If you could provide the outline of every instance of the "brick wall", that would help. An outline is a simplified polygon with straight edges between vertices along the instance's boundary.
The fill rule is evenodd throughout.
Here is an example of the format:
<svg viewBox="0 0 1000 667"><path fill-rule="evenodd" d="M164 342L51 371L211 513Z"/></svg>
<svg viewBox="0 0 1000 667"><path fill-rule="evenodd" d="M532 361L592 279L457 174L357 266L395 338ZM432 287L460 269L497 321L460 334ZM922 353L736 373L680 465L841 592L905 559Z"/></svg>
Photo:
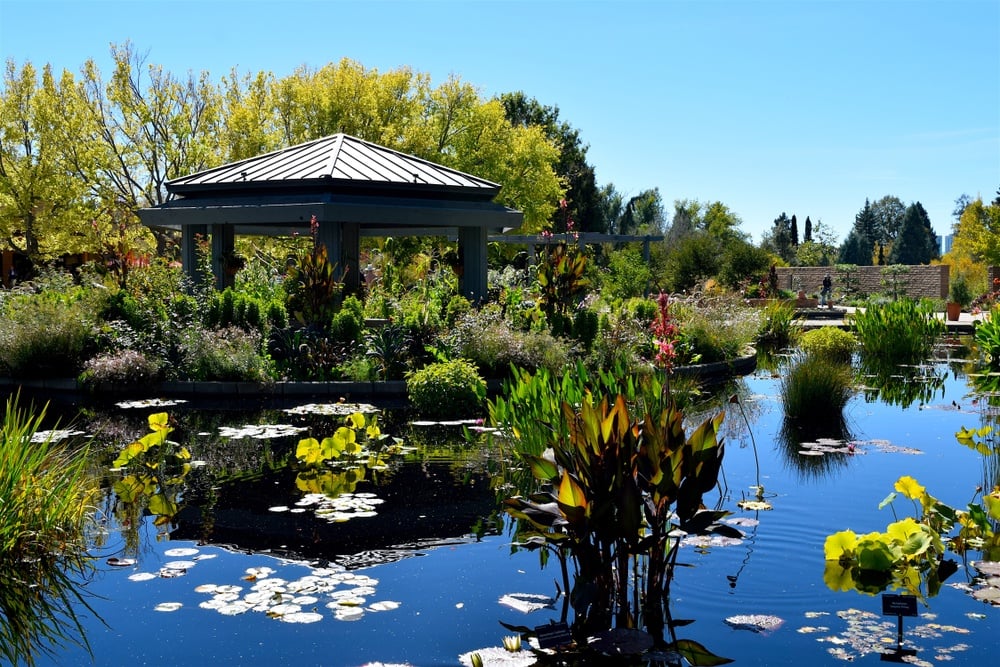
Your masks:
<svg viewBox="0 0 1000 667"><path fill-rule="evenodd" d="M898 277L898 283L905 294L912 297L947 298L949 287L949 265L915 265L907 267L909 271ZM845 283L845 276L834 267L777 267L778 288L795 290L802 289L808 294L818 293L821 289L823 277L829 272L833 280L833 289L835 297L843 294ZM886 292L889 288L882 283L889 278L883 275L884 266L859 266L854 273L854 283L858 292L864 295Z"/></svg>

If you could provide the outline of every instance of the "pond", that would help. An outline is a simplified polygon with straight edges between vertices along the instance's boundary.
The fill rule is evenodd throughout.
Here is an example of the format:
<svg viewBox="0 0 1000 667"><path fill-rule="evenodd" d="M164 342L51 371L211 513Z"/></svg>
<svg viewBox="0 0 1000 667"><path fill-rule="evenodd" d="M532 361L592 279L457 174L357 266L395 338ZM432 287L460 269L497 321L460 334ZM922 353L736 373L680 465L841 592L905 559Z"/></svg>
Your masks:
<svg viewBox="0 0 1000 667"><path fill-rule="evenodd" d="M375 469L310 476L286 464L302 437L328 437L342 418L311 413L210 411L184 404L171 406L145 405L88 412L87 427L118 446L145 433L147 415L167 410L178 426L172 437L188 448L197 465L150 497L130 503L110 492L101 510L101 530L94 535L97 568L84 587L90 609L80 612L95 664L177 665L455 665L467 653L500 646L510 632L499 623L535 627L559 619L558 566L540 567L538 553L513 549L505 521L496 510L491 482L496 456L486 444L468 444L461 436L463 425L412 425L383 414L381 428L404 442ZM779 369L762 369L724 389L740 402L724 402L726 447L722 491L705 496L733 512L730 521L745 533L743 540L685 545L670 593L673 617L694 620L677 633L743 665L836 664L901 658L883 653L897 645L897 616L883 616L881 592L833 591L824 581L824 541L828 535L848 528L859 534L882 530L897 517L881 504L901 475L911 475L941 501L963 509L981 487L990 489L998 480L997 458L959 444L955 432L992 423L994 414L985 395L974 393L967 363L944 358L885 385L859 391L845 410L846 431L801 443L783 427ZM1000 610L971 596L975 569L952 554L959 567L937 594L920 601L917 617L902 619L903 637L914 664L992 664ZM38 657L39 665L79 665L92 661L85 648L69 646ZM736 503L758 497L757 484L769 509L740 508ZM901 517L914 512L904 497L892 504ZM263 425L292 427L269 433Z"/></svg>

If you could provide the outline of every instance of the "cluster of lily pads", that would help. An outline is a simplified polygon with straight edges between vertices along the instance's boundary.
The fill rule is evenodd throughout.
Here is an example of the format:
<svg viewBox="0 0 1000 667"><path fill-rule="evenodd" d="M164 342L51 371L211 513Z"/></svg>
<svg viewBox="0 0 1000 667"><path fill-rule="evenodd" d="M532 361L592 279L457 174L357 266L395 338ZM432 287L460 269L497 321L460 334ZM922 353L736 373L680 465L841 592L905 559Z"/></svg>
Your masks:
<svg viewBox="0 0 1000 667"><path fill-rule="evenodd" d="M333 523L345 522L351 519L373 517L377 515L376 507L385 501L373 493L361 492L354 493L344 492L334 497L321 493L311 493L306 495L297 502L295 508L290 508L286 506L277 506L269 508L271 512L284 512L301 513L311 506L314 510L315 516Z"/></svg>
<svg viewBox="0 0 1000 667"><path fill-rule="evenodd" d="M266 613L269 617L290 623L314 623L324 619L321 607L330 610L334 619L344 621L358 620L368 613L391 611L400 607L400 603L388 600L368 601L376 594L377 579L341 568L329 567L314 568L306 575L294 580L272 576L277 572L274 568L264 566L247 568L242 580L250 584L245 593L246 585L204 584L195 587L195 592L211 596L198 606L225 615L237 615L249 612ZM215 554L202 554L195 548L174 548L163 552L167 557L191 559L166 562L158 572L137 572L129 576L130 581L140 582L160 578L173 578L183 576L201 560L215 558ZM155 606L155 611L172 612L181 609L184 604L177 602L163 602ZM135 565L135 559L115 559L108 560L110 565L122 567Z"/></svg>

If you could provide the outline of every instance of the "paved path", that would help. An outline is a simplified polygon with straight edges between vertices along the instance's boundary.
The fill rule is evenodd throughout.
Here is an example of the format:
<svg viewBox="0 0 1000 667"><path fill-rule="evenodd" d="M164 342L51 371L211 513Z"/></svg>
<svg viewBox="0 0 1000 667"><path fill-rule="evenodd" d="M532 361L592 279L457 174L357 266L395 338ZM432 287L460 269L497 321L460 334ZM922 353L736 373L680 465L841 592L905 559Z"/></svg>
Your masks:
<svg viewBox="0 0 1000 667"><path fill-rule="evenodd" d="M847 329L848 325L845 320L846 315L855 312L856 307L838 306L829 311L822 309L809 309L804 312L804 319L798 320L803 329L812 329L827 326L834 326ZM983 320L986 314L982 313L974 315L968 312L961 312L958 321L946 321L949 332L958 334L963 333L971 334L974 330L975 323ZM944 313L937 313L939 318L944 319Z"/></svg>

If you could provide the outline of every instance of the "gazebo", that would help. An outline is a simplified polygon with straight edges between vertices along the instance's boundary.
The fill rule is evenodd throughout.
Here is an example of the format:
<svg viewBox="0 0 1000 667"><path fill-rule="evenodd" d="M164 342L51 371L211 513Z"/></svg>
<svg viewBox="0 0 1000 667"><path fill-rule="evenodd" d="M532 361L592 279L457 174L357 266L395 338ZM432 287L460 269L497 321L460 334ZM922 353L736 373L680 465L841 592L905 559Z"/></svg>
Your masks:
<svg viewBox="0 0 1000 667"><path fill-rule="evenodd" d="M457 238L463 262L461 293L475 303L487 294L487 236L521 226L522 213L493 201L502 186L480 178L344 134L337 134L168 181L166 187L170 197L165 203L137 212L145 226L182 232L182 264L190 276L196 273L196 235L211 237L213 270L218 280L224 281L223 261L232 253L235 235L278 235L309 234L313 215L318 223L317 240L345 273L346 288L351 292L360 286L360 237L443 235Z"/></svg>

